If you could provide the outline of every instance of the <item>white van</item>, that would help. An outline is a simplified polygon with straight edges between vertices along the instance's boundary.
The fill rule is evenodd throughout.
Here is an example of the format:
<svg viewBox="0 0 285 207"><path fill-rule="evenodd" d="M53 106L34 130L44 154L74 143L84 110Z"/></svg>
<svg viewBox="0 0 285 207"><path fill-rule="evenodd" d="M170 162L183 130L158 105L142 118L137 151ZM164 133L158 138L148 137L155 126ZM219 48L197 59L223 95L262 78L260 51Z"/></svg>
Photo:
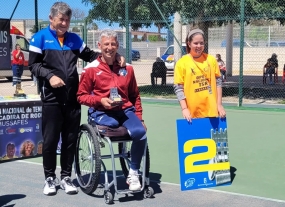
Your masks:
<svg viewBox="0 0 285 207"><path fill-rule="evenodd" d="M174 45L170 45L166 50L162 56L161 57L165 63L166 67L169 69L173 70L174 68L174 62L175 64L174 55ZM184 43L182 43L183 53L182 55L186 54L186 44Z"/></svg>
<svg viewBox="0 0 285 207"><path fill-rule="evenodd" d="M10 30L10 40L11 62L11 66L12 64L12 59L13 61L12 52L15 48L15 44L19 44L24 55L25 60L24 65L24 67L23 76L27 76L31 77L31 73L28 67L29 53L29 42L24 36L16 27L12 26ZM0 70L0 77L5 77L9 80L7 81L12 81L13 77L13 75L11 67L9 68Z"/></svg>

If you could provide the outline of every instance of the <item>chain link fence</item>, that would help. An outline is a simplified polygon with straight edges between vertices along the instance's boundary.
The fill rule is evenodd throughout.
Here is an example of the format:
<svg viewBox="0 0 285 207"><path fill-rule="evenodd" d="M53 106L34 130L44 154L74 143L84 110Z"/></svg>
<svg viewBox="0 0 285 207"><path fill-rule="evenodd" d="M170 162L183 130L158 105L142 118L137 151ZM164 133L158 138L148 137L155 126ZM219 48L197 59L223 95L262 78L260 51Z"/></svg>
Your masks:
<svg viewBox="0 0 285 207"><path fill-rule="evenodd" d="M227 67L227 81L223 86L223 101L240 104L245 103L283 103L284 92L283 75L283 70L285 62L285 34L284 19L285 1L262 1L257 5L248 0L237 1L212 1L196 0L192 1L186 0L177 1L173 0L166 1L162 0L86 0L79 1L71 0L67 2L73 10L73 15L70 30L81 36L90 48L97 50L98 35L100 31L106 28L112 28L118 32L120 46L119 53L126 57L128 61L133 65L142 96L158 98L176 98L173 89L173 70L176 60L184 54L183 46L187 32L190 28L199 26L205 32L206 42L206 51L212 55L220 54ZM39 22L38 29L45 27L50 23L48 18L50 6L56 1L16 0L2 2L1 14L0 18L11 18L11 24L20 30L28 41L35 31L35 22ZM166 82L166 86L160 84L160 77L157 81L157 85L152 86L151 81L152 64L158 57L163 57L168 68ZM264 65L273 53L277 54L279 64L275 81L271 85L268 76L264 84ZM24 89L26 93L37 93L36 88L29 87L32 83L31 77L25 73L23 80ZM14 90L11 83L1 75L0 84L10 85L6 92L12 94ZM79 74L86 63L79 59L78 64ZM225 43L233 41L232 47ZM37 8L34 7L37 1Z"/></svg>

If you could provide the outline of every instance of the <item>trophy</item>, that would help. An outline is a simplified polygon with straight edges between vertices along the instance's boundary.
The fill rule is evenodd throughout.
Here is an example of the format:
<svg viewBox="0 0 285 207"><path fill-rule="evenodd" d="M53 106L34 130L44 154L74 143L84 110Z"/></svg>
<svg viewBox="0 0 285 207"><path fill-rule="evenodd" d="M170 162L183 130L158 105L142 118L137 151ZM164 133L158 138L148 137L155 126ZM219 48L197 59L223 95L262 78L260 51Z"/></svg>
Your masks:
<svg viewBox="0 0 285 207"><path fill-rule="evenodd" d="M118 93L118 91L116 87L112 88L110 90L110 99L114 102L110 105L113 106L119 106L123 104L121 97Z"/></svg>
<svg viewBox="0 0 285 207"><path fill-rule="evenodd" d="M21 87L21 83L17 83L19 84L16 84L16 88L15 92L14 97L21 98L26 98L26 95Z"/></svg>

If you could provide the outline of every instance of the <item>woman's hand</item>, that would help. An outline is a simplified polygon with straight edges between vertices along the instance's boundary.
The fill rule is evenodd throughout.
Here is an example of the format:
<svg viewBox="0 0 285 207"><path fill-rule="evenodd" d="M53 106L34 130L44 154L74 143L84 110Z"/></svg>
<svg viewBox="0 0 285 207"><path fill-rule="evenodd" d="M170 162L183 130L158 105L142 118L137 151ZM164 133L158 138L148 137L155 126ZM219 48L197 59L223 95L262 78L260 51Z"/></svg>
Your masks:
<svg viewBox="0 0 285 207"><path fill-rule="evenodd" d="M218 113L221 118L225 118L226 117L226 113L224 107L222 105L218 105Z"/></svg>
<svg viewBox="0 0 285 207"><path fill-rule="evenodd" d="M188 122L192 122L191 119L191 114L188 108L184 108L183 110L182 108L182 114L185 119L187 119Z"/></svg>

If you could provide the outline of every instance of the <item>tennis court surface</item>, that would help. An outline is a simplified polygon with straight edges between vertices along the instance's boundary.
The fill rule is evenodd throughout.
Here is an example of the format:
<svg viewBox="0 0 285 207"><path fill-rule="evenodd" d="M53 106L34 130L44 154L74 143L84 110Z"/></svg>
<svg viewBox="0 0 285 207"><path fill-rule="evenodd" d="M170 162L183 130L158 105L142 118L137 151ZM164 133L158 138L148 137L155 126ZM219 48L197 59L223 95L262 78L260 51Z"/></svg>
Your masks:
<svg viewBox="0 0 285 207"><path fill-rule="evenodd" d="M187 191L180 192L176 129L176 119L182 118L178 104L164 103L151 103L143 100L144 119L148 129L148 140L150 153L151 171L150 176L155 193L154 198L144 200L142 194L124 196L115 194L114 206L201 206L205 207L210 206L222 207L227 206L285 206L284 158L285 154L284 124L285 110L246 108L240 109L233 107L226 107L227 115L230 159L233 182L230 186L219 187L207 189ZM57 195L49 197L42 194L44 182L43 171L40 158L5 163L0 164L0 206L10 207L15 206L19 207L50 206L86 207L93 206L108 206L104 203L103 192L101 185L91 196L84 194L80 189L78 195L67 195L63 190L59 189ZM119 183L123 187L127 187L124 178L119 178ZM86 108L83 108L82 122L86 120ZM56 172L58 177L60 171L58 167ZM73 172L74 183L77 183ZM117 166L118 173L122 170Z"/></svg>

